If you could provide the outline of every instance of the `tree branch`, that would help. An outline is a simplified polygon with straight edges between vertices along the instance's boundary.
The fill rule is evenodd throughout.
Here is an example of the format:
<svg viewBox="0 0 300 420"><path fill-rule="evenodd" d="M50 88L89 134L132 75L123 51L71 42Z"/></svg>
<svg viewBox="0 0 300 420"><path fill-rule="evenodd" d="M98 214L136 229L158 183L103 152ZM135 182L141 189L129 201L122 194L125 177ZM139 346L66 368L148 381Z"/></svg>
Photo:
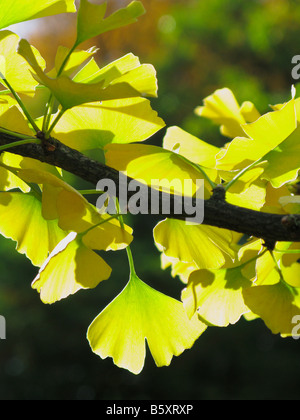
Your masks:
<svg viewBox="0 0 300 420"><path fill-rule="evenodd" d="M209 200L204 200L204 217L203 224L231 230L248 235L264 239L265 243L269 247L277 241L285 241L296 242L300 241L300 215L283 215L260 212L232 205L225 201L225 194L222 193L222 187L218 186ZM119 176L124 176L116 170L94 160L50 137L43 145L33 143L19 146L9 149L10 152L20 155L24 157L29 157L61 168L95 185L102 179L108 179L113 180L116 186L118 196ZM171 207L171 212L166 214L161 210L158 216L184 220L192 216L183 210L182 214L176 214L173 210L176 197L164 193L160 193L160 200L164 199L170 199ZM12 135L4 133L0 133L0 147L21 139ZM148 187L149 204L151 197L151 188ZM128 192L128 198L134 194L133 192ZM193 198L193 206L195 207L197 203ZM133 179L127 178L128 183Z"/></svg>

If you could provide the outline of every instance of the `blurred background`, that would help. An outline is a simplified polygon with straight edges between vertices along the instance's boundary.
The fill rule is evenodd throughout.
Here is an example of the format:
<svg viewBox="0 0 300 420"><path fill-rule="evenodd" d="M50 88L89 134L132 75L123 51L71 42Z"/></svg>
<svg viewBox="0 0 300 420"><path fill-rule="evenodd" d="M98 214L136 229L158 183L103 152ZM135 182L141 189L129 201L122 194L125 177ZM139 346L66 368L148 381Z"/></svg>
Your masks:
<svg viewBox="0 0 300 420"><path fill-rule="evenodd" d="M300 399L300 342L272 335L260 320L249 322L242 320L236 325L226 328L209 328L192 348L173 360L170 367L156 368L149 351L143 372L137 376L114 366L111 359L102 360L92 353L85 337L87 328L96 315L120 292L128 280L126 251L104 255L114 270L111 278L93 290L80 292L68 299L50 306L41 304L38 294L29 287L37 271L24 256L16 254L14 242L0 237L0 314L6 317L7 340L0 340L0 399L84 399L88 400L143 399L172 399L176 400L203 399ZM194 108L216 89L226 87L232 89L240 103L246 100L252 101L260 112L269 111L268 105L286 101L290 98L291 85L296 82L291 77L293 55L300 54L300 3L293 0L209 0L143 0L147 13L131 26L104 35L82 46L86 49L96 44L100 49L97 59L103 65L129 52L138 55L142 63L151 63L156 67L159 86L159 98L152 100L152 105L168 126L177 125L204 140L220 146L227 140L220 135L218 127L194 114ZM152 233L156 221L141 216L128 221L135 229L135 240L132 247L139 276L147 283L157 289L179 299L182 285L178 279L171 278L169 271L160 271L160 255L153 244ZM38 48L47 61L49 70L53 67L55 53L58 45L72 46L75 35L75 16L67 15L29 22L14 29ZM129 4L128 0L110 0L109 5L110 10ZM163 130L147 142L161 145Z"/></svg>

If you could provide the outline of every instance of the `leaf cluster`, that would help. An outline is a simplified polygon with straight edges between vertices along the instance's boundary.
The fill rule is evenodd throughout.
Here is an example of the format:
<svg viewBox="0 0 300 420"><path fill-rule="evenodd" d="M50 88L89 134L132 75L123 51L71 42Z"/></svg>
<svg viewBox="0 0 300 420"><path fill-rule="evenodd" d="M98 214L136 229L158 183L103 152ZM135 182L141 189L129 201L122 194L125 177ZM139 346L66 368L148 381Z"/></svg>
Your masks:
<svg viewBox="0 0 300 420"><path fill-rule="evenodd" d="M130 246L134 232L124 222L120 211L113 215L100 212L85 196L100 193L96 190L79 191L67 182L65 174L60 168L12 153L15 146L36 143L42 145L50 155L56 149L51 137L59 139L61 143L84 154L95 154L101 150L107 166L150 185L154 176L167 184L175 179L192 181L191 196L198 179L204 180L204 200L214 199L213 192L221 185L228 203L251 210L282 215L281 222L289 227L297 227L300 204L298 189L300 162L300 144L299 140L300 102L293 88L291 98L282 104L275 104L270 112L261 116L252 102L239 105L232 91L227 88L216 90L195 111L199 117L209 119L218 125L228 141L221 149L191 135L177 126L168 127L161 147L141 143L165 126L164 122L152 108L148 97L157 97L157 82L154 66L140 63L139 58L130 53L101 68L94 59L95 47L85 51L78 48L81 43L110 30L133 23L145 10L138 0L106 17L106 3L97 5L81 0L77 15L77 34L72 48L59 47L54 68L47 72L45 60L30 43L7 30L0 31L0 77L3 89L0 93L0 135L11 135L16 141L1 146L0 171L0 234L17 242L16 250L27 256L39 271L31 286L38 291L43 302L51 304L72 295L82 289L92 289L110 277L111 269L99 253L114 252L126 249L129 265L129 281L119 295L97 316L88 329L87 336L92 350L103 358L112 357L115 364L136 374L142 370L145 356L145 339L157 366L169 365L173 357L192 347L201 334L210 326L224 327L236 323L242 316L249 320L260 317L275 335L299 337L293 321L300 313L299 243L293 241L268 244L261 238L248 236L223 228L186 222L169 218L159 222L153 232L155 244L160 252L162 269L170 267L171 275L179 278L183 285L181 301L166 296L143 282L137 275ZM74 3L68 0L32 2L31 13L24 2L15 2L10 13L0 21L1 28L20 21L65 12L75 12Z"/></svg>

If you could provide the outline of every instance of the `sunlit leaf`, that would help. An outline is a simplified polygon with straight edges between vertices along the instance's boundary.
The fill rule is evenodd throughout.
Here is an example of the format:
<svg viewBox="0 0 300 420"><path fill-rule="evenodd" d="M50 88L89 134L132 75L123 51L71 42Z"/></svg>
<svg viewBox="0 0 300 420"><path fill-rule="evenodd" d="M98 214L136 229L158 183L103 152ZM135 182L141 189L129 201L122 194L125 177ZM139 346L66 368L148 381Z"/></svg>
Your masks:
<svg viewBox="0 0 300 420"><path fill-rule="evenodd" d="M156 189L161 189L169 193L174 189L174 193L191 197L198 190L197 180L202 180L205 188L203 197L208 198L210 194L211 187L206 180L203 180L203 174L179 155L156 146L131 144L125 145L111 144L104 147L105 157L107 165L125 173L132 178L139 179L144 183L151 186Z"/></svg>
<svg viewBox="0 0 300 420"><path fill-rule="evenodd" d="M219 152L219 148L215 146L209 144L188 133L180 128L175 126L168 128L165 136L163 140L163 147L168 150L172 151L181 155L185 157L194 163L199 164L208 168L214 168L216 164L216 154Z"/></svg>
<svg viewBox="0 0 300 420"><path fill-rule="evenodd" d="M300 127L298 127L279 145L264 156L264 159L268 161L269 164L264 171L263 177L271 182L272 185L277 189L289 181L293 181L297 179L300 168Z"/></svg>
<svg viewBox="0 0 300 420"><path fill-rule="evenodd" d="M289 196L282 195L278 200L279 203L282 207L286 213L293 214L300 213L300 196L298 195L293 196L289 195Z"/></svg>
<svg viewBox="0 0 300 420"><path fill-rule="evenodd" d="M153 94L153 82L155 79L155 74L152 67L146 66L141 66L131 72L122 76L117 80L105 87L105 78L95 83L81 83L75 82L65 75L62 75L54 79L47 76L42 70L38 64L34 55L32 48L28 42L22 39L19 44L18 53L24 57L34 70L36 74L35 78L42 84L49 88L61 105L64 110L86 103L109 100L132 98L138 97L145 94Z"/></svg>
<svg viewBox="0 0 300 420"><path fill-rule="evenodd" d="M81 289L94 288L103 280L108 279L111 273L111 269L102 258L90 249L85 246L78 234L72 232L60 242L50 255L41 268L37 276L32 283L32 287L40 293L41 300L45 303L53 303L70 295L75 293Z"/></svg>
<svg viewBox="0 0 300 420"><path fill-rule="evenodd" d="M21 112L16 106L12 106L0 116L0 126L3 128L16 132L20 134L24 134L24 138L27 136L33 137L36 134L29 128L28 123L24 116Z"/></svg>
<svg viewBox="0 0 300 420"><path fill-rule="evenodd" d="M92 47L92 48L86 51L82 50L77 50L73 51L67 62L64 67L64 69L62 72L63 75L72 76L73 73L77 71L80 66L93 55L97 52L97 48ZM52 78L55 78L60 70L63 63L70 51L70 49L59 45L55 58L55 66L47 75Z"/></svg>
<svg viewBox="0 0 300 420"><path fill-rule="evenodd" d="M239 136L243 136L244 134L241 124L245 124L246 120L241 112L239 105L234 95L230 89L226 88L217 90L212 94L204 99L204 106L198 107L196 108L195 113L200 116L210 119L217 124L221 126L221 133L225 136L233 138Z"/></svg>
<svg viewBox="0 0 300 420"><path fill-rule="evenodd" d="M182 262L195 264L200 268L218 268L225 264L227 257L234 258L235 253L230 246L232 239L231 231L203 225L189 225L182 221L167 219L158 223L154 229L154 239L157 246L160 251L164 252L166 256L175 258Z"/></svg>
<svg viewBox="0 0 300 420"><path fill-rule="evenodd" d="M157 116L157 112L152 109L148 100L143 98L130 98L121 100L105 101L101 103L92 103L87 105L74 108L66 112L56 126L53 135L70 147L83 151L100 148L109 143L126 143L144 141L166 125L163 120Z"/></svg>
<svg viewBox="0 0 300 420"><path fill-rule="evenodd" d="M123 290L95 319L89 327L87 335L92 350L102 358L112 357L117 366L127 369L137 375L143 368L145 356L145 339L146 339L151 353L157 366L169 365L173 356L178 356L186 349L191 348L197 338L203 333L207 326L196 319L189 320L180 302L161 293L148 286L133 274L130 281Z"/></svg>
<svg viewBox="0 0 300 420"><path fill-rule="evenodd" d="M41 1L35 0L30 0L14 1L12 6L12 3L6 0L0 0L0 7L1 11L0 22L0 28L4 28L8 26L16 23L46 16L54 15L62 13L71 12L75 12L76 10L74 3L74 0L45 0Z"/></svg>
<svg viewBox="0 0 300 420"><path fill-rule="evenodd" d="M89 39L111 30L134 23L140 15L144 14L145 10L141 2L137 1L133 1L127 6L118 10L109 16L104 18L107 6L107 1L99 5L93 4L85 0L81 0L78 12L77 33L76 46Z"/></svg>
<svg viewBox="0 0 300 420"><path fill-rule="evenodd" d="M0 194L0 233L6 237L10 238L17 242L16 248L19 253L24 254L31 260L33 265L41 266L50 253L61 239L65 237L66 233L58 227L56 220L50 221L45 220L42 215L42 207L41 198L37 197L34 192L25 194L20 192L4 192Z"/></svg>
<svg viewBox="0 0 300 420"><path fill-rule="evenodd" d="M27 182L43 185L42 208L43 217L47 220L59 219L61 216L58 211L58 202L61 200L67 202L70 209L79 218L84 214L85 208L88 204L87 200L72 187L61 179L50 173L33 169L22 169L18 171L18 175Z"/></svg>
<svg viewBox="0 0 300 420"><path fill-rule="evenodd" d="M300 314L300 289L294 289L290 287L282 282L272 285L254 286L250 288L244 289L243 294L245 303L251 310L255 314L262 318L266 325L272 332L274 334L281 334L287 336L293 335L293 330L295 326L293 322L293 317Z"/></svg>
<svg viewBox="0 0 300 420"><path fill-rule="evenodd" d="M217 168L224 170L240 169L261 158L266 158L267 153L279 146L296 128L297 121L295 111L294 100L290 100L284 107L277 111L270 112L262 116L256 121L250 124L243 125L243 130L250 138L238 137L232 140L225 149L220 152L217 157Z"/></svg>
<svg viewBox="0 0 300 420"><path fill-rule="evenodd" d="M244 288L250 287L251 282L243 276L239 267L235 268L223 269L216 271L200 270L192 272L189 278L188 284L182 293L182 300L185 308L190 317L197 311L200 317L211 324L222 327L226 326L230 324L234 324L239 320L241 316L249 311L248 307L244 303L242 292Z"/></svg>
<svg viewBox="0 0 300 420"><path fill-rule="evenodd" d="M33 95L35 88L39 83L33 78L29 64L17 53L17 50L20 39L17 35L9 31L0 31L0 55L5 57L5 77L12 86L15 91ZM32 46L32 54L40 68L45 69L45 62L37 50Z"/></svg>

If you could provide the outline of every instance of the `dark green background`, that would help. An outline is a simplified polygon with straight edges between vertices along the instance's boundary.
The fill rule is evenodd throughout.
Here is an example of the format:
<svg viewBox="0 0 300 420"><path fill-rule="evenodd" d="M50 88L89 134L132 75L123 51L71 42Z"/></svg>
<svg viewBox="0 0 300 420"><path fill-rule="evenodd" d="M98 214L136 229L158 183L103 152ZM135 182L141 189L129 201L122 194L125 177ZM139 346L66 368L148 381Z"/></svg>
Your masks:
<svg viewBox="0 0 300 420"><path fill-rule="evenodd" d="M36 291L31 290L30 284L37 272L25 257L16 253L14 242L0 237L0 314L7 318L7 339L0 341L0 399L99 399L177 399L300 399L300 341L273 336L260 319L249 323L242 319L237 325L226 328L209 328L190 350L173 359L170 367L156 368L148 351L144 370L137 376L114 366L111 359L102 360L92 353L85 337L87 328L96 315L121 291L128 279L128 266L125 251L104 255L114 270L111 278L98 286L95 290L81 291L74 296L50 306L42 304ZM143 62L149 58L157 69L159 84L159 98L153 101L153 106L169 125L178 125L208 141L220 145L225 141L212 124L193 115L193 109L217 88L228 87L234 91L239 101L252 100L261 112L267 111L269 103L283 102L290 98L292 57L300 52L300 4L295 1L282 1L201 0L197 1L176 1L167 14L175 19L176 27L170 32L158 25L154 36L155 51L143 56L143 45L132 46L132 51L140 55ZM135 231L135 241L132 248L139 276L150 285L179 299L182 286L178 280L171 278L169 271L161 272L159 254L153 243L152 230L156 221L143 217L137 217L132 221ZM161 143L163 132L153 138L152 143Z"/></svg>

